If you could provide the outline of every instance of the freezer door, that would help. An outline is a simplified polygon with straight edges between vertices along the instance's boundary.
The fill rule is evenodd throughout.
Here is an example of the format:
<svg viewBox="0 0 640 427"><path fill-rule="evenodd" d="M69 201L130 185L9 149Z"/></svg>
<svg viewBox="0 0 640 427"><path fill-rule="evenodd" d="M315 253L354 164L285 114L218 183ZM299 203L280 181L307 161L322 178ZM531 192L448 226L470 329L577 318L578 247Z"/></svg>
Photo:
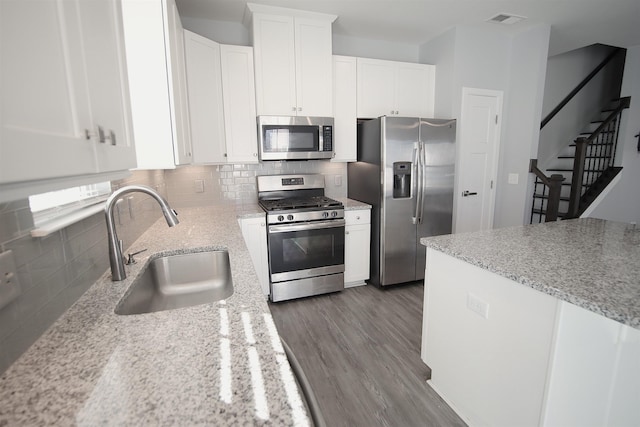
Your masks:
<svg viewBox="0 0 640 427"><path fill-rule="evenodd" d="M416 280L416 226L412 220L414 215L416 195L416 155L418 146L420 121L416 118L394 118L386 117L381 119L381 143L383 171L382 182L383 191L380 218L381 225L380 230L381 235L380 244L380 285L384 286Z"/></svg>
<svg viewBox="0 0 640 427"><path fill-rule="evenodd" d="M454 179L455 155L456 120L431 119L421 119L420 132L420 138L423 149L422 161L423 165L422 203L420 213L421 220L418 225L416 250L417 256L416 270L417 276L416 280L424 278L424 274L426 255L426 248L419 243L420 238L445 234L450 234L452 230L453 193Z"/></svg>

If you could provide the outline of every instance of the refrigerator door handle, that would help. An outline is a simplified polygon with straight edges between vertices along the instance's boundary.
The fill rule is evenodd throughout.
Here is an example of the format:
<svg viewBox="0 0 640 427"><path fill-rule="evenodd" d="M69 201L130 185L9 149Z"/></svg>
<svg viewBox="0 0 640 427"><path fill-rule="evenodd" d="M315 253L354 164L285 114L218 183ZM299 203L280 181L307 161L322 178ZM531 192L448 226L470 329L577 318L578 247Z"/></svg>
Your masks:
<svg viewBox="0 0 640 427"><path fill-rule="evenodd" d="M416 184L416 202L415 219L414 224L420 224L422 221L422 214L423 192L423 160L422 162L423 154L423 145L421 141L418 141L417 157L416 162L417 175Z"/></svg>
<svg viewBox="0 0 640 427"><path fill-rule="evenodd" d="M418 178L419 169L418 165L419 159L419 142L416 142L414 145L412 157L412 181L411 196L413 200L414 204L413 214L412 219L412 224L417 224L418 218L418 211L419 207L418 203L419 195L420 194L417 187L419 184L419 176Z"/></svg>
<svg viewBox="0 0 640 427"><path fill-rule="evenodd" d="M418 163L420 182L418 190L420 193L420 198L418 214L418 224L422 224L423 220L424 206L423 207L424 202L425 176L425 170L424 170L426 162L425 161L426 152L423 141L419 141L420 147L419 152L420 158Z"/></svg>

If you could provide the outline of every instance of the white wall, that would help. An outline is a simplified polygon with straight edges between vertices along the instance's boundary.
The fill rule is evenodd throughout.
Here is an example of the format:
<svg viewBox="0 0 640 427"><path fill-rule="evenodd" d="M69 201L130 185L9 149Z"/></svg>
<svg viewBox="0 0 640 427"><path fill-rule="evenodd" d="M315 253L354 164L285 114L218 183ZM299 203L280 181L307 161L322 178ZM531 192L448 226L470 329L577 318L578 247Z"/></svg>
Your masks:
<svg viewBox="0 0 640 427"><path fill-rule="evenodd" d="M434 112L435 118L442 118L444 119L454 117L454 104L458 101L453 98L454 91L455 71L456 28L453 28L428 42L420 46L419 57L419 62L436 65L435 88L435 107Z"/></svg>
<svg viewBox="0 0 640 427"><path fill-rule="evenodd" d="M510 63L508 89L503 110L503 133L498 180L498 192L496 196L495 223L497 227L520 225L529 222L532 199L533 179L528 172L530 159L535 157L539 139L539 124L541 120L546 64L549 44L550 28L544 24L514 36L511 47L511 59ZM518 184L508 184L508 174L518 174Z"/></svg>
<svg viewBox="0 0 640 427"><path fill-rule="evenodd" d="M198 18L180 17L184 28L216 42L224 44L250 46L250 37L248 28L239 22L232 22L220 21Z"/></svg>
<svg viewBox="0 0 640 427"><path fill-rule="evenodd" d="M531 152L536 152L550 30L549 26L543 25L524 28L519 32L490 24L456 27L420 47L419 62L432 63L437 66L436 85L436 103L435 110L438 116L460 118L462 88L467 87L496 90L504 92L500 153L494 223L496 228L514 225L522 225L525 221L528 196L528 168ZM517 173L519 178L518 185L507 184L508 173Z"/></svg>
<svg viewBox="0 0 640 427"><path fill-rule="evenodd" d="M401 43L379 40L365 39L333 34L333 55L340 55L371 58L397 61L408 62L418 62L418 46L413 44Z"/></svg>
<svg viewBox="0 0 640 427"><path fill-rule="evenodd" d="M540 136L540 143L537 156L541 169L554 166L558 153L575 139L579 133L588 130L585 117L590 120L598 118L603 107L608 105L612 97L612 93L618 94L619 86L608 83L617 80L611 76L622 66L622 61L618 60L612 62L593 78L542 130ZM547 78L544 91L543 112L542 119L554 108L612 51L612 47L601 45L593 45L565 53L549 58L547 66Z"/></svg>
<svg viewBox="0 0 640 427"><path fill-rule="evenodd" d="M358 38L333 34L333 54L338 55L353 56L409 62L418 62L418 46L414 44L400 43L387 41ZM251 46L249 29L239 22L218 21L199 18L181 17L183 27L202 36L223 44Z"/></svg>
<svg viewBox="0 0 640 427"><path fill-rule="evenodd" d="M622 166L621 179L615 187L605 196L601 202L592 212L589 216L592 217L624 222L631 222L640 223L640 154L637 150L638 139L634 137L640 132L640 88L640 45L628 48L627 53L621 96L631 96L631 107L623 113L623 119L620 132L618 153L622 154Z"/></svg>

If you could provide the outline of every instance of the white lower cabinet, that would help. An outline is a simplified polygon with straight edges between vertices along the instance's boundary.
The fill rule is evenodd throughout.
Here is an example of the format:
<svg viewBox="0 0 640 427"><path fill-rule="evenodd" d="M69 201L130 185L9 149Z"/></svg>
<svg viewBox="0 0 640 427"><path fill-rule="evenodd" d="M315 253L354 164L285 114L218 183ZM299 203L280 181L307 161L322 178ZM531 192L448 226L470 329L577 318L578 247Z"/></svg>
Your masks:
<svg viewBox="0 0 640 427"><path fill-rule="evenodd" d="M365 280L369 280L370 268L370 239L371 235L370 214L370 209L364 209L362 210L349 210L345 211L345 269L344 276L345 288L355 286L364 285Z"/></svg>
<svg viewBox="0 0 640 427"><path fill-rule="evenodd" d="M623 426L640 425L640 331L566 302L561 302L556 331L556 341L552 355L544 409L541 425L546 426Z"/></svg>
<svg viewBox="0 0 640 427"><path fill-rule="evenodd" d="M640 426L640 330L625 325L432 249L428 249L425 276L422 359L433 370L429 383L468 425L580 427L585 426Z"/></svg>
<svg viewBox="0 0 640 427"><path fill-rule="evenodd" d="M243 218L238 220L240 225L243 237L250 254L263 294L268 297L270 293L269 286L269 278L268 255L267 242L266 219L264 215L259 217Z"/></svg>

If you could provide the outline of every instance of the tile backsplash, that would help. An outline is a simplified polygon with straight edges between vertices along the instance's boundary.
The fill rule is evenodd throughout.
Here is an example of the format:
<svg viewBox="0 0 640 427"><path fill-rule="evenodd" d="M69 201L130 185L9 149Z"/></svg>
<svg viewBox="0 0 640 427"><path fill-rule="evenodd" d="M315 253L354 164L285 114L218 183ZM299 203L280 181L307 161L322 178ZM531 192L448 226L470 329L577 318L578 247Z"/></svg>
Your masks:
<svg viewBox="0 0 640 427"><path fill-rule="evenodd" d="M32 238L30 232L34 226L28 199L0 204L0 252L12 250L15 258L21 289L21 295L0 310L0 373L4 371L109 268L106 226L103 212L99 213L43 238ZM256 175L310 173L325 174L325 194L330 197L347 197L347 164L322 161L294 161L289 162L265 162L258 164L195 166L180 167L174 170L136 171L127 179L112 183L113 190L125 185L140 184L152 187L165 197L173 208L205 206L220 204L255 203L257 199ZM116 227L126 249L152 224L162 215L154 199L140 193L131 193L116 208ZM131 251L144 249L132 247Z"/></svg>
<svg viewBox="0 0 640 427"><path fill-rule="evenodd" d="M21 292L18 297L0 310L0 372L4 371L109 268L105 215L101 212L43 238L33 238L30 234L33 224L28 198L0 205L0 251L12 250L16 264ZM161 213L153 199L135 192L132 199L120 204L116 219L119 236L127 247L160 217ZM153 187L166 196L163 171L135 171L130 178L113 183L113 188L131 184L141 184Z"/></svg>
<svg viewBox="0 0 640 427"><path fill-rule="evenodd" d="M165 171L165 178L167 185L168 198L173 207L205 206L218 204L255 203L257 199L256 176L263 175L307 173L325 174L325 194L330 197L347 197L347 164L324 161L294 161L282 162L275 162L264 162L257 164L216 165L208 166L189 166Z"/></svg>

